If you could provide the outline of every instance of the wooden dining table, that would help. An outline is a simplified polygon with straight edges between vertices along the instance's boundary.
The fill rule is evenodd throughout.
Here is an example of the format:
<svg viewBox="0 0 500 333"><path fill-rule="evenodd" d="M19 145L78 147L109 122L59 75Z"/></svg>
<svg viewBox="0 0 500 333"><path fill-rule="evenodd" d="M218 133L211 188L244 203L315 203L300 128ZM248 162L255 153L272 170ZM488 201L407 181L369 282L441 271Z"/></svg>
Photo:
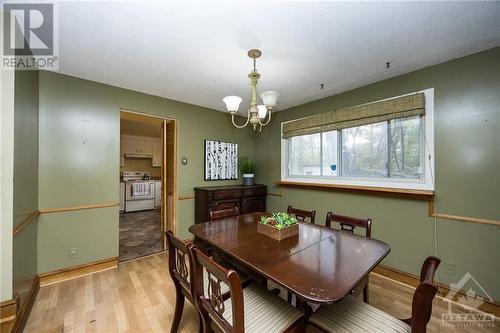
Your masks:
<svg viewBox="0 0 500 333"><path fill-rule="evenodd" d="M320 304L332 303L340 300L350 293L390 251L390 246L382 241L324 227L319 225L299 222L299 234L287 239L278 241L257 232L257 224L261 216L270 214L264 212L241 215L193 225L188 229L195 237L195 243L207 244L216 251L220 252L286 289L304 301Z"/></svg>

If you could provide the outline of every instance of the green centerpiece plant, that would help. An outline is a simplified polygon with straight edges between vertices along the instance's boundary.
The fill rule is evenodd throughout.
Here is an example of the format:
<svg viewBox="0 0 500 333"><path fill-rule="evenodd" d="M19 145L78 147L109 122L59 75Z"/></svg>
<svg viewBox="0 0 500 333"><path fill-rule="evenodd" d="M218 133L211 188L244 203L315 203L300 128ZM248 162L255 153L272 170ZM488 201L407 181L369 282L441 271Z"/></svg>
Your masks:
<svg viewBox="0 0 500 333"><path fill-rule="evenodd" d="M262 224L271 226L279 230L292 226L296 224L297 224L297 220L295 217L291 216L286 213L282 212L278 212L280 213L275 213L270 216L267 217L263 216L261 217L260 222Z"/></svg>

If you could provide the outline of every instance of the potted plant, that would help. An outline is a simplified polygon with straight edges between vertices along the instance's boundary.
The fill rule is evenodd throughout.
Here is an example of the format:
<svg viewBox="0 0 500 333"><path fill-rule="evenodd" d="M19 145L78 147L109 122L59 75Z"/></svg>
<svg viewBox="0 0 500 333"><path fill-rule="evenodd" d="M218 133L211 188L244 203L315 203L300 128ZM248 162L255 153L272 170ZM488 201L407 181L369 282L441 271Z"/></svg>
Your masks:
<svg viewBox="0 0 500 333"><path fill-rule="evenodd" d="M248 157L242 157L239 162L239 167L241 172L243 176L243 185L245 186L249 186L254 185L255 162L253 161Z"/></svg>
<svg viewBox="0 0 500 333"><path fill-rule="evenodd" d="M299 232L299 226L295 217L291 216L286 213L275 213L270 216L262 216L257 226L257 232L263 234L279 241L297 235Z"/></svg>

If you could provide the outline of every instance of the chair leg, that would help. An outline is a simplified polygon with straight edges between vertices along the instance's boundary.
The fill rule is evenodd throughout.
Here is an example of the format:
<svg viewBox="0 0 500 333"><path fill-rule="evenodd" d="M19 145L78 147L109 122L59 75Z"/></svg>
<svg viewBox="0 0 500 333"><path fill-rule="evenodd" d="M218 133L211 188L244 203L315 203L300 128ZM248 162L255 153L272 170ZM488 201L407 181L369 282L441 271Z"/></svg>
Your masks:
<svg viewBox="0 0 500 333"><path fill-rule="evenodd" d="M205 311L203 311L200 316L200 323L202 330L203 333L213 333L214 331L211 326L211 320L207 312Z"/></svg>
<svg viewBox="0 0 500 333"><path fill-rule="evenodd" d="M369 304L369 284L367 283L363 289L363 301L368 304Z"/></svg>
<svg viewBox="0 0 500 333"><path fill-rule="evenodd" d="M176 287L176 301L173 319L171 328L170 333L177 333L180 323L182 316L184 305L185 298L180 291Z"/></svg>
<svg viewBox="0 0 500 333"><path fill-rule="evenodd" d="M199 333L203 333L204 331L203 318L201 314L199 314Z"/></svg>
<svg viewBox="0 0 500 333"><path fill-rule="evenodd" d="M290 304L292 304L292 300L293 300L292 296L292 292L291 294L288 290L286 290L287 294L287 302Z"/></svg>

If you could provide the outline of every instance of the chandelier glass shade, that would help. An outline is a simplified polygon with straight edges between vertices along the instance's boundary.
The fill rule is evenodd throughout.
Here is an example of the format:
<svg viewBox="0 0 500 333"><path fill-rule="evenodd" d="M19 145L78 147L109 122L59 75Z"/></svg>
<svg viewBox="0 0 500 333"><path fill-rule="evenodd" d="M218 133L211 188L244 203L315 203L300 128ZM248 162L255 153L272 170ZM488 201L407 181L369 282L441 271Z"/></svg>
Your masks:
<svg viewBox="0 0 500 333"><path fill-rule="evenodd" d="M256 69L256 59L262 55L261 50L253 49L248 52L248 56L253 59L254 69L249 73L248 77L251 83L251 100L250 107L248 110L246 122L242 125L235 124L235 116L243 99L238 96L227 96L223 98L226 108L230 114L233 125L238 128L244 128L250 123L255 131L258 127L259 131L271 121L271 113L277 102L279 95L274 91L263 91L260 95L263 104L257 104L257 86L260 75Z"/></svg>

